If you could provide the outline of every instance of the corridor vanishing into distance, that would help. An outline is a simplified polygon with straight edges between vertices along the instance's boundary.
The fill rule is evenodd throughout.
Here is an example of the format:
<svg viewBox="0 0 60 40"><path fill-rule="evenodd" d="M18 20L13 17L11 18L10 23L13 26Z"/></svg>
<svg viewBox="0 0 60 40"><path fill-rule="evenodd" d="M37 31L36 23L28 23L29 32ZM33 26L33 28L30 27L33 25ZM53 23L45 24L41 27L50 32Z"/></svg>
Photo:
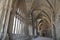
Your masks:
<svg viewBox="0 0 60 40"><path fill-rule="evenodd" d="M0 40L60 40L60 0L0 0Z"/></svg>

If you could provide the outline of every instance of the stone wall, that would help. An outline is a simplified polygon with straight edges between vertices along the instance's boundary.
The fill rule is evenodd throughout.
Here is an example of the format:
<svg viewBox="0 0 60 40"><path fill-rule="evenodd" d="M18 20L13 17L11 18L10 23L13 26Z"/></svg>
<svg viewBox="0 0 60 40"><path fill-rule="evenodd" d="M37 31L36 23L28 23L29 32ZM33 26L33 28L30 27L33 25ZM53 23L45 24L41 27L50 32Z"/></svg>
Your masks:
<svg viewBox="0 0 60 40"><path fill-rule="evenodd" d="M56 11L55 18L55 22L56 32L56 36L57 40L60 40L60 0L56 0L56 8L55 13Z"/></svg>

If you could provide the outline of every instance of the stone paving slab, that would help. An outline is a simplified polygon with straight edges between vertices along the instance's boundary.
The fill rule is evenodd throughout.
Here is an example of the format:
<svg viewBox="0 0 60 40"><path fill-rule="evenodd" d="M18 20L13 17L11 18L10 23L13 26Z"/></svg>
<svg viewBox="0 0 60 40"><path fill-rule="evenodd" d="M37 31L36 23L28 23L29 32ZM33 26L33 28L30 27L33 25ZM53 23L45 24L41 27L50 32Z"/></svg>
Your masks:
<svg viewBox="0 0 60 40"><path fill-rule="evenodd" d="M31 40L52 40L54 39L43 37L38 37L34 39Z"/></svg>

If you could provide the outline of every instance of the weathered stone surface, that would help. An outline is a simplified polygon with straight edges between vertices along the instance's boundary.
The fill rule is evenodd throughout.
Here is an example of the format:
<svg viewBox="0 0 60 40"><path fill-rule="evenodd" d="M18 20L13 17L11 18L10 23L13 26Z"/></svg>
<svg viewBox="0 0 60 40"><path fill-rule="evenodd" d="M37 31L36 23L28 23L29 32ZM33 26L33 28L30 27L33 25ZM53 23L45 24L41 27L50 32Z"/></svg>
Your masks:
<svg viewBox="0 0 60 40"><path fill-rule="evenodd" d="M58 40L60 40L60 0L56 0L56 4L54 3L55 2L55 0L49 0L50 3L51 3L52 6L54 9L51 8L51 7L46 0L39 0L39 1L37 1L35 0L35 3L34 0L24 0L22 2L20 1L19 6L15 6L21 8L21 9L23 13L21 15L26 18L26 16L29 16L26 14L27 12L26 10L30 10L31 6L33 8L44 10L48 15L49 16L53 24L53 19L54 19L54 17L52 18L53 15L54 15L53 13L54 10L56 13L55 13L55 20L54 23L55 23L55 27L56 27L56 35ZM5 23L5 27L6 29L4 29L4 32L7 32L8 23L9 21L8 20L9 20L9 15L10 15L11 6L12 4L9 3L12 2L12 0L10 1L10 0L0 0L0 37L3 30L3 27ZM40 14L41 11L39 10L39 12L38 11L37 12L35 10L34 17L36 18L38 16L38 14ZM9 9L8 12L7 12L7 9ZM26 9L26 6L27 6L27 9ZM49 21L47 17L46 18ZM19 39L19 37L16 40ZM25 3L27 4L25 5ZM29 17L27 17L28 19ZM16 38L17 36L15 37ZM55 7L56 6L56 8ZM7 13L7 15L6 14ZM9 2L8 2L9 1ZM18 1L17 2L18 2ZM8 4L9 4L9 5ZM13 5L14 5L14 4ZM23 5L24 5L24 6ZM9 14L8 14L9 13ZM43 13L42 14L43 14ZM45 15L45 14L44 14ZM7 17L6 17L7 16ZM45 18L45 17L44 17ZM7 22L8 21L8 22ZM15 39L14 40L15 40Z"/></svg>
<svg viewBox="0 0 60 40"><path fill-rule="evenodd" d="M56 13L55 16L56 14L55 18L55 21L56 33L57 40L60 40L60 0L56 0L56 11L55 9Z"/></svg>
<svg viewBox="0 0 60 40"><path fill-rule="evenodd" d="M31 40L54 40L52 38L48 38L42 37L38 37L34 39Z"/></svg>
<svg viewBox="0 0 60 40"><path fill-rule="evenodd" d="M25 35L16 34L12 34L10 38L12 39L10 40L31 40L31 38L29 36Z"/></svg>

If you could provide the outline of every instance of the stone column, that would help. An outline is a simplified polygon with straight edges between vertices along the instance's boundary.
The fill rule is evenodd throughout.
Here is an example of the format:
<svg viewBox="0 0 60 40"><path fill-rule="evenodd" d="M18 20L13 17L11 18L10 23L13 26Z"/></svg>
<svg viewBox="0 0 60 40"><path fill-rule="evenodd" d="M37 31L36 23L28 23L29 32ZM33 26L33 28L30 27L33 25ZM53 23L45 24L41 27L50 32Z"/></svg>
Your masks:
<svg viewBox="0 0 60 40"><path fill-rule="evenodd" d="M0 33L4 33L2 35L2 36L1 40L4 40L7 32L7 30L9 19L11 9L12 1L13 0L0 0L0 6L1 4L0 9L1 9L0 12ZM0 34L0 35L1 35L2 34Z"/></svg>
<svg viewBox="0 0 60 40"><path fill-rule="evenodd" d="M4 24L6 13L5 14L6 10L6 6L8 6L4 4L6 4L5 1L7 0L0 0L0 33L4 30L2 29Z"/></svg>
<svg viewBox="0 0 60 40"><path fill-rule="evenodd" d="M8 1L10 0L0 0L0 37L2 32L3 32L3 28L5 21L7 11L8 7L7 9L8 5Z"/></svg>

